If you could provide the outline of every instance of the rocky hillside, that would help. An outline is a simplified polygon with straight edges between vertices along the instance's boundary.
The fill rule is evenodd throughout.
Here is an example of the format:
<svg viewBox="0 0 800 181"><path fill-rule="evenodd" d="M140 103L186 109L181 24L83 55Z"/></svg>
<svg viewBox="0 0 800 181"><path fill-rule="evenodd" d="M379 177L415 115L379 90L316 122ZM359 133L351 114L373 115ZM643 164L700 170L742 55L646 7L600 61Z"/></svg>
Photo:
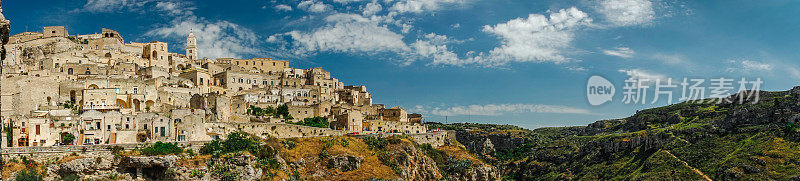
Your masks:
<svg viewBox="0 0 800 181"><path fill-rule="evenodd" d="M587 126L547 128L529 130L506 125L460 124L429 124L436 128L456 130L457 140L473 153L502 170L504 179L513 180L800 180L800 109L800 86L788 91L760 93L760 100L754 104L687 102L639 111L628 118L598 121ZM729 100L745 99L734 94Z"/></svg>
<svg viewBox="0 0 800 181"><path fill-rule="evenodd" d="M448 141L445 145L434 147L428 144L416 144L411 137L401 136L356 138L352 137L323 137L280 139L273 138L261 139L243 132L233 132L225 140L208 143L198 150L184 149L174 144L158 143L134 150L126 151L118 147L109 147L111 154L69 154L59 158L35 160L22 156L10 159L3 168L3 178L7 180L197 180L466 180L500 180L500 171L468 153L465 148L455 141Z"/></svg>

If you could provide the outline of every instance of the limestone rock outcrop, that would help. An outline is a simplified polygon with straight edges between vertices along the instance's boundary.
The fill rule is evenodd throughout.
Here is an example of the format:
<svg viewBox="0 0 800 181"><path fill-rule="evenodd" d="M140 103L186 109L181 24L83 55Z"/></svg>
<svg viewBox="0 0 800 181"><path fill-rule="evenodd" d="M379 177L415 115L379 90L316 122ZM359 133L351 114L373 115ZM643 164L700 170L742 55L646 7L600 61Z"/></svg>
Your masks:
<svg viewBox="0 0 800 181"><path fill-rule="evenodd" d="M119 163L119 167L136 168L151 168L155 167L168 168L174 166L178 159L178 157L173 155L166 156L151 156L153 157L140 156L122 157Z"/></svg>
<svg viewBox="0 0 800 181"><path fill-rule="evenodd" d="M337 169L344 172L355 170L361 167L361 163L365 160L361 157L351 156L333 156L328 162L328 167L331 168Z"/></svg>

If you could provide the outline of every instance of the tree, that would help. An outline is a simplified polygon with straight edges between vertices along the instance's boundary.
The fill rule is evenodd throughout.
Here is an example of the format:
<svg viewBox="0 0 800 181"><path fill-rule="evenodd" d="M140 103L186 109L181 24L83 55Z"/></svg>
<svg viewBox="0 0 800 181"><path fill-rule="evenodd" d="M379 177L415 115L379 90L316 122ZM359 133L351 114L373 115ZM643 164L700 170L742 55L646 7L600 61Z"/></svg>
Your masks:
<svg viewBox="0 0 800 181"><path fill-rule="evenodd" d="M265 114L274 115L276 114L276 110L273 107L269 106L263 110L267 113Z"/></svg>
<svg viewBox="0 0 800 181"><path fill-rule="evenodd" d="M292 124L315 127L324 128L329 128L329 123L326 117L314 117L312 118L305 118L304 120L293 123Z"/></svg>
<svg viewBox="0 0 800 181"><path fill-rule="evenodd" d="M159 141L154 144L143 148L139 150L142 154L150 156L159 155L174 155L179 154L183 152L182 148L178 147L176 143L164 143L160 141Z"/></svg>
<svg viewBox="0 0 800 181"><path fill-rule="evenodd" d="M5 131L7 135L7 147L12 147L13 143L13 122L10 122L8 126L6 127Z"/></svg>
<svg viewBox="0 0 800 181"><path fill-rule="evenodd" d="M65 133L67 134L63 134L61 140L62 144L70 144L75 140L75 136L74 135L70 133Z"/></svg>
<svg viewBox="0 0 800 181"><path fill-rule="evenodd" d="M26 169L25 169L18 172L15 180L18 181L41 181L43 180L43 176L34 169L30 168Z"/></svg>
<svg viewBox="0 0 800 181"><path fill-rule="evenodd" d="M285 117L290 115L289 114L288 106L285 104L282 105L277 107L276 114L277 115Z"/></svg>

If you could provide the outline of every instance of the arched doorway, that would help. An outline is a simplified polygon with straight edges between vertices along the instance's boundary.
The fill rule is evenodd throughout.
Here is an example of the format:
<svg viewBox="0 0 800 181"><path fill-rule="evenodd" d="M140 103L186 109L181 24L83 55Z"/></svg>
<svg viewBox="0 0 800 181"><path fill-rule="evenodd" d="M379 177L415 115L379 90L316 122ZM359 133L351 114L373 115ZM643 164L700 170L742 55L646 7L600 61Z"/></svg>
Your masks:
<svg viewBox="0 0 800 181"><path fill-rule="evenodd" d="M116 99L117 105L118 105L122 108L130 108L130 105L128 103L121 99Z"/></svg>
<svg viewBox="0 0 800 181"><path fill-rule="evenodd" d="M139 111L140 109L140 101L138 99L134 99L133 101L133 105L134 109L135 110Z"/></svg>
<svg viewBox="0 0 800 181"><path fill-rule="evenodd" d="M154 101L150 100L149 100L145 102L145 108L148 109L152 110L154 105Z"/></svg>
<svg viewBox="0 0 800 181"><path fill-rule="evenodd" d="M158 59L157 51L153 51L152 54L152 59Z"/></svg>

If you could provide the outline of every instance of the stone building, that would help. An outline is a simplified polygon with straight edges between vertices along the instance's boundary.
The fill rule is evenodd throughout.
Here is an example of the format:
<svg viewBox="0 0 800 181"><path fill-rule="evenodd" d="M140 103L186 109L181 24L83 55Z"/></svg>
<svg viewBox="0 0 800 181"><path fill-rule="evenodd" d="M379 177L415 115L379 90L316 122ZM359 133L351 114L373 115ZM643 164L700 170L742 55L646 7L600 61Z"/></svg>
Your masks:
<svg viewBox="0 0 800 181"><path fill-rule="evenodd" d="M243 68L247 70L255 70L267 74L276 74L285 70L283 69L289 68L289 62L282 60L274 60L271 58L254 58L249 60L245 59L230 59L230 64L238 66Z"/></svg>
<svg viewBox="0 0 800 181"><path fill-rule="evenodd" d="M186 53L186 55L189 60L193 60L198 59L198 54L197 49L196 38L193 33L194 32L190 30L190 32L187 38Z"/></svg>
<svg viewBox="0 0 800 181"><path fill-rule="evenodd" d="M56 37L65 37L69 36L69 35L65 27L63 26L49 26L47 27L43 27L43 38Z"/></svg>

